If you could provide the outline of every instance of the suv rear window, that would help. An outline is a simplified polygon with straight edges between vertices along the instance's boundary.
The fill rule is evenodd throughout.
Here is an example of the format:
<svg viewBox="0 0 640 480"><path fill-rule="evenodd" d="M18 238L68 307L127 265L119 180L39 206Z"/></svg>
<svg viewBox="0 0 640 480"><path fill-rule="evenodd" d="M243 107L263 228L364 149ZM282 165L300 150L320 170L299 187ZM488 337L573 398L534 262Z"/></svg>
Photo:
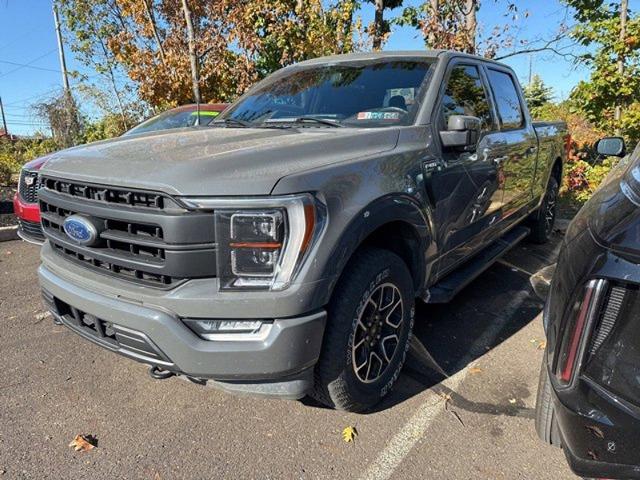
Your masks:
<svg viewBox="0 0 640 480"><path fill-rule="evenodd" d="M339 62L332 64L294 68L259 85L217 120L222 121L226 118L248 122L254 126L291 122L298 118L311 117L322 118L350 126L379 127L410 124L417 114L421 88L425 85L433 64L433 60L404 60L400 59L375 62Z"/></svg>

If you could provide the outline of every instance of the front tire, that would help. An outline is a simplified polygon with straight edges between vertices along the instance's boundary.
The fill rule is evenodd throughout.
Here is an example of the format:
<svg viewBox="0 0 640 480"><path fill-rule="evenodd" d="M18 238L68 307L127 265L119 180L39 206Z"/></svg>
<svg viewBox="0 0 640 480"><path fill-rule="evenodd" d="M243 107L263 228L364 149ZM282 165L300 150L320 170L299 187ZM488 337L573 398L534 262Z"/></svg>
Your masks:
<svg viewBox="0 0 640 480"><path fill-rule="evenodd" d="M346 411L359 412L370 408L379 402L391 389L400 374L409 345L414 316L414 295L412 278L407 267L401 258L389 251L376 248L363 248L353 256L336 286L328 308L328 321L324 336L321 354L315 370L315 388L312 396L325 405Z"/></svg>

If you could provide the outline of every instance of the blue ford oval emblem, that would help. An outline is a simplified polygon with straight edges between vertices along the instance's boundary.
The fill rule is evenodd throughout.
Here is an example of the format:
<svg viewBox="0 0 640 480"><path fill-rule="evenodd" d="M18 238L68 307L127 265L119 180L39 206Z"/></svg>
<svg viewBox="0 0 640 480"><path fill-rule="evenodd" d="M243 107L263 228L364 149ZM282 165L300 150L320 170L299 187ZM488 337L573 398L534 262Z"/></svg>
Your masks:
<svg viewBox="0 0 640 480"><path fill-rule="evenodd" d="M63 228L68 237L77 243L84 246L89 246L96 242L98 238L98 230L91 220L81 215L70 215L65 220L63 224Z"/></svg>

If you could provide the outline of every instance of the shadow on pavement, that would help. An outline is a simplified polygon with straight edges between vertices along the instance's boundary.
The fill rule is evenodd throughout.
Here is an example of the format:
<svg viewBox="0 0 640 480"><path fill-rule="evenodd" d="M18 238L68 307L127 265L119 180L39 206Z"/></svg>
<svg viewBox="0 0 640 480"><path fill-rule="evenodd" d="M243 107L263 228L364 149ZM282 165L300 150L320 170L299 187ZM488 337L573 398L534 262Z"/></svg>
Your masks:
<svg viewBox="0 0 640 480"><path fill-rule="evenodd" d="M466 288L450 304L432 305L417 302L414 337L403 373L392 393L379 406L376 411L387 409L427 389L431 389L445 398L449 398L458 408L480 413L533 418L533 410L517 405L506 406L473 402L467 400L440 383L508 339L536 318L543 308L544 300L539 296L548 292L548 284L560 247L562 235L556 233L548 244L540 246L524 242L495 264Z"/></svg>

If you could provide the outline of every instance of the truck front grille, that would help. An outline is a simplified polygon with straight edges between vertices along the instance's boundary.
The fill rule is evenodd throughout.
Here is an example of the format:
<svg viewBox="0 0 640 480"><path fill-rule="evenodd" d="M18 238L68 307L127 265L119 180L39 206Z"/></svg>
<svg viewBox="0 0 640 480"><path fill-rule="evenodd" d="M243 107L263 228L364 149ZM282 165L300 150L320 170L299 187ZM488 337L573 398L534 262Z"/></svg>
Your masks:
<svg viewBox="0 0 640 480"><path fill-rule="evenodd" d="M38 197L37 193L40 186L40 184L37 171L31 171L23 169L21 172L20 177L18 191L22 200L27 203L37 203Z"/></svg>
<svg viewBox="0 0 640 480"><path fill-rule="evenodd" d="M49 178L43 178L43 186L49 190L84 199L98 201L111 204L131 206L162 210L164 206L165 197L161 194L152 192L138 191L86 184L64 180Z"/></svg>
<svg viewBox="0 0 640 480"><path fill-rule="evenodd" d="M214 224L212 215L188 211L171 198L162 194L112 188L48 178L43 178L39 196L43 231L55 251L76 264L129 281L162 288L171 288L191 278L216 277ZM78 214L89 218L98 225L99 237L91 246L82 246L66 235L63 227L66 217Z"/></svg>

